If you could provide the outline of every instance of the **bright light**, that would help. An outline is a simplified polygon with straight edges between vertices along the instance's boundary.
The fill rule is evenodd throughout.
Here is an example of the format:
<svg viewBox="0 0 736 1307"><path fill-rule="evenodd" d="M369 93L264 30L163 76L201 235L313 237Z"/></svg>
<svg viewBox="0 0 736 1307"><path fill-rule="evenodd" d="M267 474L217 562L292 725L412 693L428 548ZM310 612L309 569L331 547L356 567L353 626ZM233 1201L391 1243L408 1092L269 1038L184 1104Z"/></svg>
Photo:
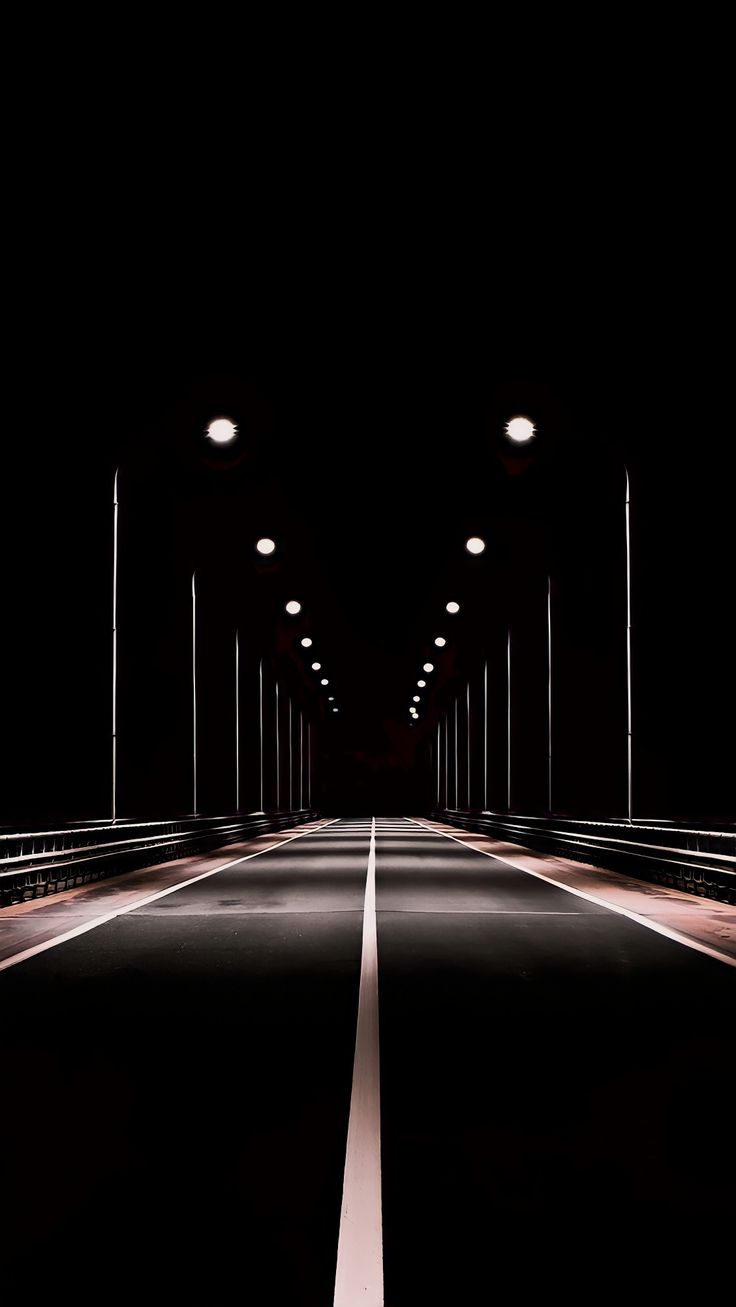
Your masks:
<svg viewBox="0 0 736 1307"><path fill-rule="evenodd" d="M321 670L321 663L317 662L313 662L311 666L312 666L312 670L318 671Z"/></svg>
<svg viewBox="0 0 736 1307"><path fill-rule="evenodd" d="M333 702L334 700L334 696L328 696L328 702Z"/></svg>
<svg viewBox="0 0 736 1307"><path fill-rule="evenodd" d="M518 416L511 419L506 426L506 436L513 444L525 444L532 440L537 430L531 420L523 416Z"/></svg>
<svg viewBox="0 0 736 1307"><path fill-rule="evenodd" d="M418 695L413 695L413 701L417 704L420 700L420 696Z"/></svg>
<svg viewBox="0 0 736 1307"><path fill-rule="evenodd" d="M337 707L333 707L332 711L335 713L339 712Z"/></svg>
<svg viewBox="0 0 736 1307"><path fill-rule="evenodd" d="M302 605L297 601L293 600L286 603L286 612L293 616L300 613Z"/></svg>
<svg viewBox="0 0 736 1307"><path fill-rule="evenodd" d="M311 647L313 642L311 638L307 637L303 637L301 641L302 647L307 648Z"/></svg>
<svg viewBox="0 0 736 1307"><path fill-rule="evenodd" d="M421 679L417 681L417 684L419 688L425 688L427 684L425 680Z"/></svg>
<svg viewBox="0 0 736 1307"><path fill-rule="evenodd" d="M227 444L233 441L237 434L237 426L228 418L222 417L211 420L207 428L206 435L214 444L223 445Z"/></svg>
<svg viewBox="0 0 736 1307"><path fill-rule="evenodd" d="M323 678L320 683L323 687L329 684L329 682L327 678Z"/></svg>
<svg viewBox="0 0 736 1307"><path fill-rule="evenodd" d="M436 638L434 642L437 647L444 647L446 644L446 639L440 636Z"/></svg>
<svg viewBox="0 0 736 1307"><path fill-rule="evenodd" d="M486 549L485 541L479 537L471 537L466 542L466 550L470 553L476 555L480 554Z"/></svg>
<svg viewBox="0 0 736 1307"><path fill-rule="evenodd" d="M451 601L446 604L446 611L451 614L455 614L459 612L460 607L458 603L454 601Z"/></svg>
<svg viewBox="0 0 736 1307"><path fill-rule="evenodd" d="M434 665L428 662L423 665L423 670L428 673L431 673L434 669Z"/></svg>
<svg viewBox="0 0 736 1307"><path fill-rule="evenodd" d="M276 546L274 541L269 538L260 538L256 544L256 548L259 553L263 555L271 555L275 550Z"/></svg>

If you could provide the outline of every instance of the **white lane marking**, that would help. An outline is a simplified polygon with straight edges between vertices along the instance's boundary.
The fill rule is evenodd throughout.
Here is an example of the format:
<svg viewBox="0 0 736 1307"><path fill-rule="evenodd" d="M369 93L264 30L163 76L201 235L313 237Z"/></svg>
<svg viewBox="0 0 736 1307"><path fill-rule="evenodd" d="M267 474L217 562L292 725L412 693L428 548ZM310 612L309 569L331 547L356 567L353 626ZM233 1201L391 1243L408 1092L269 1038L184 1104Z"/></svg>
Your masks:
<svg viewBox="0 0 736 1307"><path fill-rule="evenodd" d="M375 820L372 820L364 907L360 987L352 1086L337 1259L334 1307L383 1307L383 1267L381 1193L379 1044L375 883Z"/></svg>
<svg viewBox="0 0 736 1307"><path fill-rule="evenodd" d="M227 869L267 852L280 848L294 840L321 830L340 818L336 818L326 822L321 826L310 828L264 848L217 866L169 887L146 896L75 927L59 935L0 960L0 971L5 970L56 946L80 936L121 916L132 912L155 901L212 876L223 870Z"/></svg>
<svg viewBox="0 0 736 1307"><path fill-rule="evenodd" d="M438 834L459 843L462 847L495 859L513 868L573 895L584 899L611 912L621 915L663 936L733 967L736 967L736 957L723 953L680 932L637 913L632 910L556 880L545 874L523 866L488 850L480 849L447 832L435 829L413 818L406 818L429 833Z"/></svg>

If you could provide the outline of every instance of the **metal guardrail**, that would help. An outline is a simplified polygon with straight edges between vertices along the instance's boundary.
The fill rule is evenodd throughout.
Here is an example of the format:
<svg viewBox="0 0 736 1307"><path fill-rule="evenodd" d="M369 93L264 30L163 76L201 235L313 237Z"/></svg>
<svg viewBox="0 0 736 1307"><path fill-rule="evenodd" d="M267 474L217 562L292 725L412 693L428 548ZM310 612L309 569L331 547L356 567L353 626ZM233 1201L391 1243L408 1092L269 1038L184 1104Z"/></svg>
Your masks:
<svg viewBox="0 0 736 1307"><path fill-rule="evenodd" d="M736 826L725 826L710 830L667 822L588 821L554 817L542 818L517 815L457 810L442 810L433 814L434 818L465 829L498 837L542 851L589 863L700 896L736 904Z"/></svg>
<svg viewBox="0 0 736 1307"><path fill-rule="evenodd" d="M276 832L313 820L318 814L314 809L294 812L262 813L222 817L187 817L154 822L119 821L114 824L79 824L42 832L0 832L0 908L50 894L92 881L267 833Z"/></svg>

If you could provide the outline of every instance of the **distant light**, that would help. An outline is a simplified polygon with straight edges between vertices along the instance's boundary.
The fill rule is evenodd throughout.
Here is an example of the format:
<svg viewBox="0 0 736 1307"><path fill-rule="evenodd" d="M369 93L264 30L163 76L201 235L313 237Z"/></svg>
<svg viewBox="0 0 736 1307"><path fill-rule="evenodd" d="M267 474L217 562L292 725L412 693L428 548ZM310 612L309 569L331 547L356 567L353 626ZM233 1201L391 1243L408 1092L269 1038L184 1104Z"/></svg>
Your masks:
<svg viewBox="0 0 736 1307"><path fill-rule="evenodd" d="M506 426L506 436L513 444L525 444L532 440L537 430L531 420L523 416L518 416L511 419Z"/></svg>
<svg viewBox="0 0 736 1307"><path fill-rule="evenodd" d="M448 613L455 614L459 612L460 608L459 604L455 601L451 601L446 604L446 610Z"/></svg>
<svg viewBox="0 0 736 1307"><path fill-rule="evenodd" d="M486 549L485 541L479 537L471 537L466 542L466 550L473 555L481 554Z"/></svg>
<svg viewBox="0 0 736 1307"><path fill-rule="evenodd" d="M288 602L285 607L288 614L295 615L300 613L302 605L297 601L293 600Z"/></svg>
<svg viewBox="0 0 736 1307"><path fill-rule="evenodd" d="M337 707L333 707L332 711L335 713L339 712Z"/></svg>
<svg viewBox="0 0 736 1307"><path fill-rule="evenodd" d="M434 669L434 665L428 662L423 665L423 670L428 673L431 673Z"/></svg>
<svg viewBox="0 0 736 1307"><path fill-rule="evenodd" d="M413 695L413 701L417 704L420 700L420 696L418 695Z"/></svg>
<svg viewBox="0 0 736 1307"><path fill-rule="evenodd" d="M230 443L234 440L237 434L237 426L228 418L222 417L211 420L208 425L206 435L214 444L223 445Z"/></svg>
<svg viewBox="0 0 736 1307"><path fill-rule="evenodd" d="M311 638L307 637L303 637L301 641L301 646L307 648L311 647L313 642Z"/></svg>
<svg viewBox="0 0 736 1307"><path fill-rule="evenodd" d="M327 678L323 678L320 682L322 686L325 686L329 684L329 682Z"/></svg>
<svg viewBox="0 0 736 1307"><path fill-rule="evenodd" d="M275 551L276 545L272 539L268 538L260 538L256 544L256 548L259 553L263 555L270 555Z"/></svg>
<svg viewBox="0 0 736 1307"><path fill-rule="evenodd" d="M321 670L321 663L317 662L313 662L311 666L313 671L314 670L316 671Z"/></svg>
<svg viewBox="0 0 736 1307"><path fill-rule="evenodd" d="M417 682L418 687L421 688L425 688L427 683L424 679L419 679Z"/></svg>
<svg viewBox="0 0 736 1307"><path fill-rule="evenodd" d="M328 702L333 702L334 700L334 696L328 696Z"/></svg>
<svg viewBox="0 0 736 1307"><path fill-rule="evenodd" d="M446 639L440 636L436 638L434 642L437 647L444 647L446 644Z"/></svg>

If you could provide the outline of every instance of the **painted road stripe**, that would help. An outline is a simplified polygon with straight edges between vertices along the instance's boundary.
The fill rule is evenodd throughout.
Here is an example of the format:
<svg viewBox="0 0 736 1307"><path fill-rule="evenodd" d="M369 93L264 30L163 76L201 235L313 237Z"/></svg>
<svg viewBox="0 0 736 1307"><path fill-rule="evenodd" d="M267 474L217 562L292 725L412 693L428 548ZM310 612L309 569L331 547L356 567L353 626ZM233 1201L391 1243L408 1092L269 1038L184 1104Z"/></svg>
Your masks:
<svg viewBox="0 0 736 1307"><path fill-rule="evenodd" d="M295 835L249 854L217 866L169 887L136 900L129 904L77 926L59 935L0 960L0 971L10 968L56 946L82 935L119 917L132 912L155 901L212 876L224 870L249 860L264 853L280 848L296 839L320 831L338 819L333 819L320 826L300 831Z"/></svg>
<svg viewBox="0 0 736 1307"><path fill-rule="evenodd" d="M629 909L577 888L572 887L545 874L511 861L489 850L481 849L450 833L436 829L412 818L406 818L429 833L440 835L459 843L462 847L495 859L515 869L612 912L626 917L638 924L673 941L736 968L736 957L724 953L700 942L676 930L641 915Z"/></svg>
<svg viewBox="0 0 736 1307"><path fill-rule="evenodd" d="M383 1263L381 1197L379 1045L375 880L375 819L372 819L364 907L361 968L356 1039L337 1259L334 1307L383 1307Z"/></svg>

